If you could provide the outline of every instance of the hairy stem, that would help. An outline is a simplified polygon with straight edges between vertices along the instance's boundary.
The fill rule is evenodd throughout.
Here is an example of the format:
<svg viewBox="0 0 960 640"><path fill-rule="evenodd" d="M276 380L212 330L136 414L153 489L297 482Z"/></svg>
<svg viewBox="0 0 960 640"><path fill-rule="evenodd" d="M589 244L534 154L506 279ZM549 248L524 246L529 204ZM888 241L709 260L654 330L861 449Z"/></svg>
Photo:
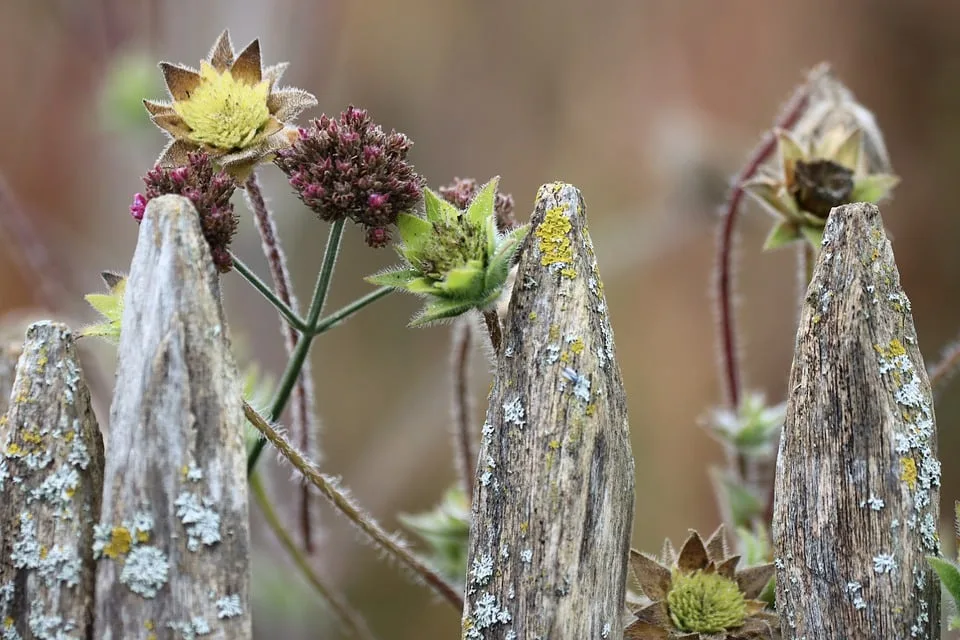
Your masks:
<svg viewBox="0 0 960 640"><path fill-rule="evenodd" d="M244 263L234 254L231 251L231 256L234 269L266 299L270 302L295 330L301 333L306 332L307 327L303 320L282 300L277 296L269 286L265 283Z"/></svg>
<svg viewBox="0 0 960 640"><path fill-rule="evenodd" d="M477 455L474 448L473 435L470 424L471 408L469 389L469 372L472 325L469 318L462 318L454 325L452 362L453 374L453 393L452 400L454 441L457 463L457 469L463 489L468 500L472 500L474 483L474 467Z"/></svg>
<svg viewBox="0 0 960 640"><path fill-rule="evenodd" d="M297 302L292 291L291 280L284 255L278 239L274 219L266 203L255 171L245 182L245 193L261 238L262 248L269 265L276 295L293 313L297 314ZM291 419L295 436L301 448L310 453L313 433L316 428L312 400L313 381L309 363L301 360L293 378L292 387L296 392L291 414ZM310 494L305 486L299 495L300 526L305 548L310 554L313 550L312 524L310 514ZM288 356L293 357L300 341L300 334L289 324L281 312L281 330Z"/></svg>
<svg viewBox="0 0 960 640"><path fill-rule="evenodd" d="M322 266L315 287L306 323L309 330L295 346L281 379L270 409L270 420L278 420L289 400L298 378L299 372L305 368L308 354L313 339L317 334L314 330L326 299L342 236L344 220L332 223ZM254 469L263 449L263 441L259 441L248 458L248 475Z"/></svg>
<svg viewBox="0 0 960 640"><path fill-rule="evenodd" d="M314 335L319 335L338 325L347 318L358 312L367 306L393 292L395 289L388 287L382 287L352 302L318 321L315 327L307 333Z"/></svg>
<svg viewBox="0 0 960 640"><path fill-rule="evenodd" d="M395 535L388 534L379 524L366 514L339 488L334 480L323 474L248 404L244 402L243 406L246 417L280 453L285 458L330 501L333 506L349 520L379 548L415 574L459 611L463 610L463 598L459 591L445 581L407 548L402 539Z"/></svg>
<svg viewBox="0 0 960 640"><path fill-rule="evenodd" d="M327 602L340 623L357 637L363 640L374 640L374 636L362 616L350 606L343 595L333 587L324 583L287 532L271 504L258 474L252 474L249 479L249 485L254 498L262 513L267 524L295 565L307 581L319 594L322 599Z"/></svg>
<svg viewBox="0 0 960 640"><path fill-rule="evenodd" d="M776 148L776 137L773 131L769 131L749 157L746 164L737 177L723 212L717 257L716 277L714 283L721 344L721 371L725 386L728 405L737 410L740 400L740 374L733 313L732 258L734 231L744 193L744 183L754 176L759 168ZM775 124L775 128L787 128L795 124L806 108L809 96L809 83L805 85L793 96Z"/></svg>

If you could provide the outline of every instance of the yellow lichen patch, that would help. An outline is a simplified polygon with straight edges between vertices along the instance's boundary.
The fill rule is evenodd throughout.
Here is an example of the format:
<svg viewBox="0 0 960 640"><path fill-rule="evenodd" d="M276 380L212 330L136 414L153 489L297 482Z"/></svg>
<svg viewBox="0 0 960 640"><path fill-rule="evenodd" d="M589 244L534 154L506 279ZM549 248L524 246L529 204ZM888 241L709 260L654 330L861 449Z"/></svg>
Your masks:
<svg viewBox="0 0 960 640"><path fill-rule="evenodd" d="M592 417L596 412L596 404L592 403L588 404L585 411L586 415Z"/></svg>
<svg viewBox="0 0 960 640"><path fill-rule="evenodd" d="M144 622L144 628L149 631L151 631L155 629L155 623L150 619L149 619Z"/></svg>
<svg viewBox="0 0 960 640"><path fill-rule="evenodd" d="M149 542L150 532L145 530L136 529L136 538L138 542L143 543Z"/></svg>
<svg viewBox="0 0 960 640"><path fill-rule="evenodd" d="M901 481L905 482L911 491L916 489L918 475L916 463L914 459L910 457L900 457L900 468L901 466L900 477Z"/></svg>
<svg viewBox="0 0 960 640"><path fill-rule="evenodd" d="M77 487L74 486L67 488L64 493L68 499L72 499L76 492L76 488Z"/></svg>
<svg viewBox="0 0 960 640"><path fill-rule="evenodd" d="M132 537L129 530L124 527L114 527L111 532L109 543L104 546L103 555L112 559L115 559L128 553L131 547L132 541Z"/></svg>
<svg viewBox="0 0 960 640"><path fill-rule="evenodd" d="M4 415L0 415L0 427L6 426L8 423L8 418L6 414L2 414Z"/></svg>
<svg viewBox="0 0 960 640"><path fill-rule="evenodd" d="M6 456L11 457L18 457L24 455L24 451L17 442L10 442L7 446L4 452Z"/></svg>
<svg viewBox="0 0 960 640"><path fill-rule="evenodd" d="M552 450L556 450L560 448L560 441L556 439L553 439L555 440L551 440L548 444L548 447Z"/></svg>
<svg viewBox="0 0 960 640"><path fill-rule="evenodd" d="M43 445L43 440L42 436L38 433L33 431L24 431L21 437L23 441L30 444L39 445Z"/></svg>
<svg viewBox="0 0 960 640"><path fill-rule="evenodd" d="M561 266L561 273L566 277L573 278L576 274L572 268L573 256L572 244L568 235L572 226L564 212L565 208L561 206L548 209L543 221L537 228L535 234L539 240L539 247L541 254L541 266L549 267L555 264Z"/></svg>
<svg viewBox="0 0 960 640"><path fill-rule="evenodd" d="M15 620L11 617L9 616L5 618L3 622L3 626L5 629L9 629L13 627Z"/></svg>
<svg viewBox="0 0 960 640"><path fill-rule="evenodd" d="M577 338L577 339L570 343L570 349L574 354L578 355L584 351L585 345L581 338Z"/></svg>
<svg viewBox="0 0 960 640"><path fill-rule="evenodd" d="M551 341L555 341L559 339L560 332L558 324L552 324L549 328L549 338Z"/></svg>
<svg viewBox="0 0 960 640"><path fill-rule="evenodd" d="M67 444L72 443L73 440L76 434L73 430L68 430L64 436L64 440Z"/></svg>
<svg viewBox="0 0 960 640"><path fill-rule="evenodd" d="M530 321L534 321L537 319L538 315L536 311L531 311L528 317Z"/></svg>
<svg viewBox="0 0 960 640"><path fill-rule="evenodd" d="M818 324L821 320L821 314L817 313L812 318L812 322L814 325Z"/></svg>
<svg viewBox="0 0 960 640"><path fill-rule="evenodd" d="M41 545L40 547L39 554L41 560L45 560L49 554L49 550L45 545Z"/></svg>
<svg viewBox="0 0 960 640"><path fill-rule="evenodd" d="M528 532L529 527L529 523L528 522L524 522L520 524L520 532L522 536L526 536Z"/></svg>

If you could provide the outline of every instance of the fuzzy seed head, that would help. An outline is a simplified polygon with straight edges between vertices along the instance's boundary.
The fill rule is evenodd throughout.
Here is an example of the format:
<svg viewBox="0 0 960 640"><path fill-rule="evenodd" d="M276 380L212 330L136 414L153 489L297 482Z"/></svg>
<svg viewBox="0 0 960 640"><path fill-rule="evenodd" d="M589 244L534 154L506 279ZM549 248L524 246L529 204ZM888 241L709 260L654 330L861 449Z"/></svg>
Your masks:
<svg viewBox="0 0 960 640"><path fill-rule="evenodd" d="M667 602L671 619L678 629L689 632L708 633L717 633L744 625L747 615L747 605L743 594L735 581L724 577L716 573L705 573L700 570L688 575L675 570L671 588L667 596Z"/></svg>

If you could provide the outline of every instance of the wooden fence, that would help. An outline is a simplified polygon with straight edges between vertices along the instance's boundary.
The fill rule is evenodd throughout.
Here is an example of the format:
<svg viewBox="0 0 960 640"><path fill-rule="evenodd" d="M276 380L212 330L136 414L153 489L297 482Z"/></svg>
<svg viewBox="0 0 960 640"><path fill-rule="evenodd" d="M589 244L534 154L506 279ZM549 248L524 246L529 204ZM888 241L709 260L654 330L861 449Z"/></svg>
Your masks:
<svg viewBox="0 0 960 640"><path fill-rule="evenodd" d="M242 638L251 637L249 542L240 388L219 296L219 285L193 209L185 199L169 195L149 203L128 281L115 392L104 437L94 415L70 329L57 323L31 325L23 346L0 351L0 479L0 637L21 639ZM784 638L935 638L939 636L939 586L923 557L937 550L939 464L932 402L907 300L876 207L851 204L833 211L800 324L778 465L774 525L779 600ZM568 184L542 187L521 259L478 457L462 637L471 639L622 638L634 489L626 406L607 309L580 193Z"/></svg>

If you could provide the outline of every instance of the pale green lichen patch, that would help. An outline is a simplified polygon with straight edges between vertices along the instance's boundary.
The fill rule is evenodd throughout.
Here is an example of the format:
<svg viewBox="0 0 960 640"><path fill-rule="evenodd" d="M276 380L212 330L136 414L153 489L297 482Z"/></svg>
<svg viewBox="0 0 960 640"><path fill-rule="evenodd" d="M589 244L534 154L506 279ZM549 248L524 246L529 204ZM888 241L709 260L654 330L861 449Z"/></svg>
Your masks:
<svg viewBox="0 0 960 640"><path fill-rule="evenodd" d="M153 598L166 583L169 575L169 562L165 553L156 547L144 545L134 548L127 557L120 575L120 581L132 591L145 598Z"/></svg>
<svg viewBox="0 0 960 640"><path fill-rule="evenodd" d="M212 509L212 501L208 499L202 499L195 494L185 491L179 495L174 504L177 508L176 514L181 520L187 532L187 549L193 552L199 551L201 543L207 546L214 545L221 540L220 531L220 515Z"/></svg>

